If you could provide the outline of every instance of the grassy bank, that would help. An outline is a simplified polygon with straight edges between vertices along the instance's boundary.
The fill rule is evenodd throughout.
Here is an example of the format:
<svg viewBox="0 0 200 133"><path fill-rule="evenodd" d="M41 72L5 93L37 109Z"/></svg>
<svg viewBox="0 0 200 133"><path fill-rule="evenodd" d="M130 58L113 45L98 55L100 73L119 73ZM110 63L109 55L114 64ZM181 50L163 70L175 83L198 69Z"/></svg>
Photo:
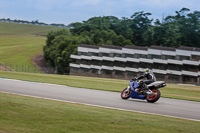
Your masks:
<svg viewBox="0 0 200 133"><path fill-rule="evenodd" d="M57 30L62 28L47 26L41 26L26 24L20 24L12 23L0 22L0 63L1 63L14 66L17 65L21 65L33 67L34 66L31 60L33 57L41 53L42 53L46 38L45 36L48 32Z"/></svg>
<svg viewBox="0 0 200 133"><path fill-rule="evenodd" d="M21 80L38 82L56 84L69 86L76 87L85 88L102 90L119 92L123 91L121 90L127 86L128 86L129 81L127 80L107 79L103 78L85 77L76 76L64 75L41 74L27 73L7 72L6 72L0 71L0 78L5 78L16 79ZM162 97L174 98L179 99L189 100L196 101L200 101L200 88L199 86L179 85L171 84L167 84L167 86L163 88L160 89Z"/></svg>
<svg viewBox="0 0 200 133"><path fill-rule="evenodd" d="M45 44L45 37L25 36L21 36L13 35L15 36L9 35L3 35L5 36L0 36L0 63L16 66L14 65L21 65L33 67L34 66L32 63L31 59L35 56L43 51L43 47Z"/></svg>
<svg viewBox="0 0 200 133"><path fill-rule="evenodd" d="M52 26L43 26L28 24L22 24L14 23L4 22L0 22L0 35L32 35L43 36L47 34L48 32L53 31L60 29L63 29L58 27Z"/></svg>
<svg viewBox="0 0 200 133"><path fill-rule="evenodd" d="M20 96L8 94L0 93L0 101L1 106L0 111L0 132L3 133L11 132L16 133L25 133L29 132L34 133L42 133L46 132L51 133L60 132L58 133L71 132L81 133L84 132L90 133L95 132L113 133L130 132L144 132L171 133L175 133L179 132L184 133L195 133L200 132L199 122L192 121L151 115L131 112L121 111L116 110L93 107L76 104L73 104L48 100L39 99Z"/></svg>

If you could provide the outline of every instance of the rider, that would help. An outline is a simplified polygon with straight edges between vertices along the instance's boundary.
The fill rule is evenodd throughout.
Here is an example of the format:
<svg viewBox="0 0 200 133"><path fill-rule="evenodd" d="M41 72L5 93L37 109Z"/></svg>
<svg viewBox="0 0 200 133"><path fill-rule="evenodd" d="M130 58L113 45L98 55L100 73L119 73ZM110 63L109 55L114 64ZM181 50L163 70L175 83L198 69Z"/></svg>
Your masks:
<svg viewBox="0 0 200 133"><path fill-rule="evenodd" d="M156 80L156 79L153 72L148 68L144 69L144 74L137 78L134 79L139 80L145 78L148 80L140 81L140 86L142 86L142 90L147 94L151 94L153 92L149 89L148 89L147 85L152 83L153 82L157 81Z"/></svg>

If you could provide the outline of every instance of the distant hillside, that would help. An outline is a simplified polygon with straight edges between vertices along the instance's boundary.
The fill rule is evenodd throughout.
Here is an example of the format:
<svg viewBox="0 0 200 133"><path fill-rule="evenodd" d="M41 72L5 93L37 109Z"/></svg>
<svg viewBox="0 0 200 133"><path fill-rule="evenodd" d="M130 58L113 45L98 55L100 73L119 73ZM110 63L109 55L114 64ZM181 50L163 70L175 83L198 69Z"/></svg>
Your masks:
<svg viewBox="0 0 200 133"><path fill-rule="evenodd" d="M12 70L20 69L24 66L34 67L34 63L33 65L32 60L36 55L43 53L43 48L46 44L46 37L43 35L47 35L50 31L55 31L63 28L52 26L43 26L28 24L21 24L6 22L0 22L0 67L2 64L6 64L6 66L12 66ZM7 67L4 67L4 71L5 69ZM17 65L17 68L13 68L16 67Z"/></svg>
<svg viewBox="0 0 200 133"><path fill-rule="evenodd" d="M6 22L0 22L0 35L37 35L42 36L47 34L48 32L57 30L62 29L64 28L52 26L43 26L28 24L22 24Z"/></svg>
<svg viewBox="0 0 200 133"><path fill-rule="evenodd" d="M68 28L68 26L63 24L56 23L48 24L43 22L39 22L38 20L29 21L25 20L17 20L15 19L13 20L9 18L6 19L4 18L2 19L0 19L0 22L9 22L16 23L29 24L38 25L49 26L53 26L65 28Z"/></svg>

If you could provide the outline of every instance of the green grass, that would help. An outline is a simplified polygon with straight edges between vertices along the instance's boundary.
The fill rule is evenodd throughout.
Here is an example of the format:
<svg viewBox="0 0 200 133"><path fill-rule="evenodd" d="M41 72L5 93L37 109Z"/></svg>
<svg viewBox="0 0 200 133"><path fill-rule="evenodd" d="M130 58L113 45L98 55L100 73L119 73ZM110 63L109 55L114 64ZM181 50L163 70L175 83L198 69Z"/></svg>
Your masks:
<svg viewBox="0 0 200 133"><path fill-rule="evenodd" d="M51 26L41 26L29 24L20 24L14 23L4 22L0 22L0 35L36 35L43 36L47 34L48 32L53 31L60 29L62 29L62 28Z"/></svg>
<svg viewBox="0 0 200 133"><path fill-rule="evenodd" d="M1 63L14 66L17 65L21 65L33 67L34 66L31 60L35 56L43 52L43 47L45 44L46 37L45 36L48 32L57 30L62 28L47 26L41 26L26 24L20 24L12 23L0 22L0 63Z"/></svg>
<svg viewBox="0 0 200 133"><path fill-rule="evenodd" d="M69 86L76 87L94 89L110 91L120 92L127 86L128 86L129 81L127 80L108 79L104 78L85 77L66 75L60 75L44 74L24 73L10 72L6 72L0 71L0 77L3 78L16 79L21 80L38 82L56 84ZM196 101L200 102L200 88L199 86L179 85L171 84L167 84L167 87L161 88L161 96L163 97L174 98L179 99Z"/></svg>
<svg viewBox="0 0 200 133"><path fill-rule="evenodd" d="M40 53L42 53L44 44L45 46L45 38L43 37L25 36L21 36L13 35L15 36L7 35L5 36L0 36L0 63L3 63L9 65L25 65L33 67L34 66L32 63L31 59L35 56Z"/></svg>
<svg viewBox="0 0 200 133"><path fill-rule="evenodd" d="M76 133L91 133L95 132L100 133L133 133L131 132L140 133L146 132L167 133L196 133L200 132L200 122L166 117L162 116L150 115L146 114L123 111L114 110L88 106L77 104L73 104L48 100L27 97L8 94L0 93L0 101L1 106L0 111L0 133L25 133L29 132L34 133L63 133L67 132L69 133L73 132Z"/></svg>

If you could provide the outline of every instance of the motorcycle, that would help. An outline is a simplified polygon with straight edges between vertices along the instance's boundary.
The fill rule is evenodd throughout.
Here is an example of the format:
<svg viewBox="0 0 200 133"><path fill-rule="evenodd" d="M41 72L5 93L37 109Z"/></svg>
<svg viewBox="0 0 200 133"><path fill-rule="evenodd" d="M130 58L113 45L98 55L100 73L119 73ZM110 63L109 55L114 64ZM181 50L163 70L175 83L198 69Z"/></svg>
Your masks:
<svg viewBox="0 0 200 133"><path fill-rule="evenodd" d="M143 81L137 81L139 80L132 79L129 83L130 86L126 87L121 93L121 98L123 99L127 99L131 97L131 98L138 99L147 100L147 102L152 103L153 103L159 100L159 99L161 95L161 91L160 93L159 88L165 87L166 86L166 82L164 81L157 81L152 83L146 86L153 92L150 94L146 94L143 90L140 84L142 83L139 83Z"/></svg>

